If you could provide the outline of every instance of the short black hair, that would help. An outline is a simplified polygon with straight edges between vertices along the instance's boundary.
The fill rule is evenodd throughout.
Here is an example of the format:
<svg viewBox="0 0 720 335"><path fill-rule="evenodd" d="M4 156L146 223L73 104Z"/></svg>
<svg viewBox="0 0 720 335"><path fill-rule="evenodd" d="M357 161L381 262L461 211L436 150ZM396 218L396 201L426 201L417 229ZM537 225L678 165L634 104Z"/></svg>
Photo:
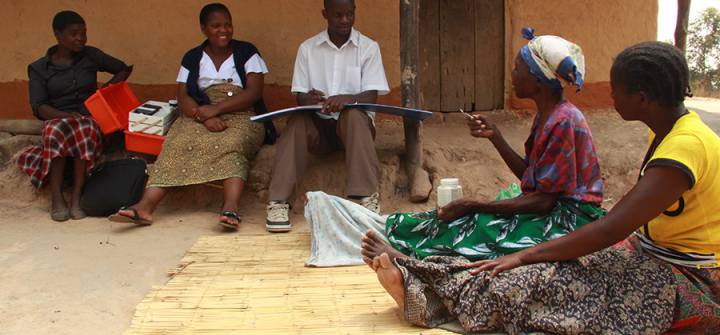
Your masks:
<svg viewBox="0 0 720 335"><path fill-rule="evenodd" d="M215 12L219 11L223 11L227 12L231 17L230 12L226 6L222 4L218 3L210 3L212 4L208 4L203 7L200 13L200 22L203 26L208 21L209 15Z"/></svg>
<svg viewBox="0 0 720 335"><path fill-rule="evenodd" d="M85 24L84 19L77 13L73 11L61 11L54 16L52 24L53 30L57 30L60 31L64 30L67 26L75 24Z"/></svg>
<svg viewBox="0 0 720 335"><path fill-rule="evenodd" d="M332 3L338 2L335 0L323 0L323 3L324 9L328 9L326 8ZM350 0L350 3L351 1L354 5L354 0Z"/></svg>
<svg viewBox="0 0 720 335"><path fill-rule="evenodd" d="M686 96L691 96L689 89L689 71L685 56L678 48L668 43L656 41L648 41L633 45L620 53L615 59L611 70L619 82L624 84L630 92L645 92L651 101L659 100L660 106L675 107L684 101Z"/></svg>

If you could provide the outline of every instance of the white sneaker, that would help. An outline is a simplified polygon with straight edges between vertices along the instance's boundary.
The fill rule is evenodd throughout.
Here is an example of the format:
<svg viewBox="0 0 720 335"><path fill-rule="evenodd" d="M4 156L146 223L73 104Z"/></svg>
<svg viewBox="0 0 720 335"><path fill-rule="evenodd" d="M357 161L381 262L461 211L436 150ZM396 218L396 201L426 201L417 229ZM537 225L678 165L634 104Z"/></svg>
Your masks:
<svg viewBox="0 0 720 335"><path fill-rule="evenodd" d="M368 197L365 197L360 200L360 204L364 207L370 210L379 215L380 215L379 194L377 192L372 195Z"/></svg>
<svg viewBox="0 0 720 335"><path fill-rule="evenodd" d="M266 229L270 232L288 232L291 230L291 226L289 222L289 204L285 203L280 203L275 201L271 201L267 206L267 212Z"/></svg>

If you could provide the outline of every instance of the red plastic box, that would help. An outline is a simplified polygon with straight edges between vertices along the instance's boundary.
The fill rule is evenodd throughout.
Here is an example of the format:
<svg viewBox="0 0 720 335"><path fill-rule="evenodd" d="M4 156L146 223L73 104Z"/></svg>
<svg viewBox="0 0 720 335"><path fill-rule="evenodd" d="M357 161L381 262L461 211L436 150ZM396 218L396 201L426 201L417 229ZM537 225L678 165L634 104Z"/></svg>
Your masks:
<svg viewBox="0 0 720 335"><path fill-rule="evenodd" d="M84 103L90 113L98 122L104 134L108 134L118 130L125 130L126 150L156 155L160 153L161 147L166 137L127 131L129 112L141 105L140 103L124 81L98 90L89 98Z"/></svg>
<svg viewBox="0 0 720 335"><path fill-rule="evenodd" d="M124 130L126 148L131 151L145 153L155 155L159 155L163 143L166 137L149 134L147 134L136 132L132 132L128 130Z"/></svg>

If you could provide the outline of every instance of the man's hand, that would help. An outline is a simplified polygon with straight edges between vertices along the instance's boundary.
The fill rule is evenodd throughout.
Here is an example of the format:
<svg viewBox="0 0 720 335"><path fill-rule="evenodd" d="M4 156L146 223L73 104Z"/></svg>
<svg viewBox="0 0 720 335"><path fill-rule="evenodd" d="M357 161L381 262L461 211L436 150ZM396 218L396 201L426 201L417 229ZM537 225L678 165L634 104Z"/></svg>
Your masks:
<svg viewBox="0 0 720 335"><path fill-rule="evenodd" d="M220 132L230 127L223 121L218 117L212 117L203 122L207 129L212 132Z"/></svg>
<svg viewBox="0 0 720 335"><path fill-rule="evenodd" d="M328 115L332 113L340 112L344 109L346 104L352 104L356 103L356 98L346 95L338 95L330 97L324 102L321 112Z"/></svg>
<svg viewBox="0 0 720 335"><path fill-rule="evenodd" d="M316 105L323 104L326 100L325 96L326 96L324 92L318 90L314 90L314 89L307 93L307 94L305 98L305 105Z"/></svg>

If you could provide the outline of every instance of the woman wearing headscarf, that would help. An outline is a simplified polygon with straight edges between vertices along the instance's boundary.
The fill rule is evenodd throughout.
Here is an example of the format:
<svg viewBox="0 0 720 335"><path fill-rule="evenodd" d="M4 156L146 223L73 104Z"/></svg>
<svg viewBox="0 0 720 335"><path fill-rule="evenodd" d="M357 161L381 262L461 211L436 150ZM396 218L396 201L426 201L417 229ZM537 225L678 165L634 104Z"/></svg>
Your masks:
<svg viewBox="0 0 720 335"><path fill-rule="evenodd" d="M94 47L86 46L87 32L85 21L80 15L72 11L63 11L56 14L52 23L54 34L58 44L48 49L46 55L28 66L30 103L35 117L43 121L42 131L43 143L28 150L18 157L16 164L31 177L31 183L38 189L42 189L49 183L52 196L51 218L56 221L85 218L86 214L80 208L80 202L83 192L86 176L91 170L96 160L102 152L102 132L97 122L90 115L84 103L98 89L97 72L107 72L115 75L102 87L126 80L132 72L132 67ZM63 185L66 165L72 167L72 194L69 206L63 195Z"/></svg>
<svg viewBox="0 0 720 335"><path fill-rule="evenodd" d="M412 324L433 327L456 318L468 332L500 331L512 334L536 332L562 334L719 334L720 330L720 212L720 139L696 114L685 107L684 98L689 95L689 72L685 57L679 49L668 43L650 41L631 46L616 57L610 72L611 95L618 113L623 119L641 121L649 127L648 151L642 164L638 182L614 207L607 215L566 235L497 259L469 262L466 258L434 256L421 261L405 257L392 259L386 252L375 258L371 264L381 283L404 311L406 319Z"/></svg>
<svg viewBox="0 0 720 335"><path fill-rule="evenodd" d="M387 236L392 248L382 243L382 239L372 230L363 239L367 246L363 251L367 262L381 252L421 259L433 255L462 256L472 260L497 258L564 235L603 216L605 212L600 205L603 198L603 184L593 137L584 116L574 105L564 98L563 91L567 85L576 85L579 92L585 75L584 57L580 47L557 36L534 36L531 28L525 28L522 35L531 41L520 51L515 60L515 68L511 74L513 87L517 97L534 101L538 110L525 145L525 156L518 155L505 140L500 131L487 116L476 114L468 122L471 136L489 139L513 173L519 178L522 194L513 198L494 201L484 201L465 198L456 200L441 208L419 213L393 213L386 221Z"/></svg>

